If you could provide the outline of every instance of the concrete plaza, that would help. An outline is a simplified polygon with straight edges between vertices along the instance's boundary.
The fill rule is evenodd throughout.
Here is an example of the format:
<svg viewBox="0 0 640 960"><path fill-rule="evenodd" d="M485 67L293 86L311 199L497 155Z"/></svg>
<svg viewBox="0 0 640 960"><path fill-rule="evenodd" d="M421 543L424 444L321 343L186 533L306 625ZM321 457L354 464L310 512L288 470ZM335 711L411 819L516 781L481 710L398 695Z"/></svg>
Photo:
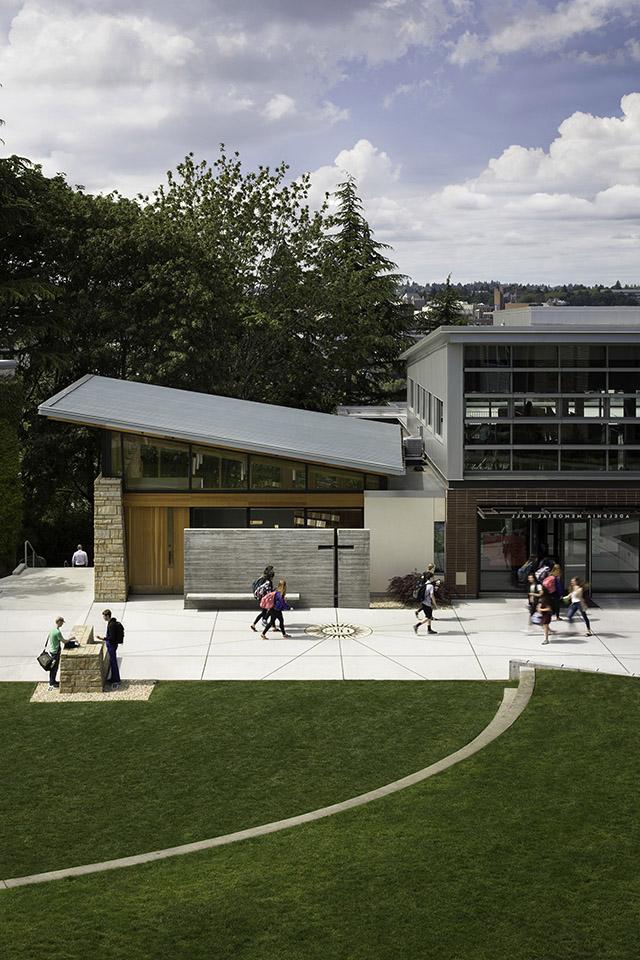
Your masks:
<svg viewBox="0 0 640 960"><path fill-rule="evenodd" d="M184 611L181 596L133 596L125 603L110 604L113 613L125 625L126 637L121 652L121 672L124 679L191 680L336 680L431 679L464 680L507 679L512 658L618 674L640 674L640 597L598 597L599 607L589 611L594 635L588 638L582 621L553 623L553 642L543 647L541 628L529 625L524 598L486 598L456 603L453 608L436 610L435 635L429 636L423 626L416 637L412 609L298 609L285 614L290 640L271 633L266 641L248 627L256 614L251 611ZM46 677L35 660L57 615L65 617L65 636L74 624L91 623L96 634L104 632L103 603L93 603L93 570L51 568L34 570L0 580L0 681L42 681Z"/></svg>

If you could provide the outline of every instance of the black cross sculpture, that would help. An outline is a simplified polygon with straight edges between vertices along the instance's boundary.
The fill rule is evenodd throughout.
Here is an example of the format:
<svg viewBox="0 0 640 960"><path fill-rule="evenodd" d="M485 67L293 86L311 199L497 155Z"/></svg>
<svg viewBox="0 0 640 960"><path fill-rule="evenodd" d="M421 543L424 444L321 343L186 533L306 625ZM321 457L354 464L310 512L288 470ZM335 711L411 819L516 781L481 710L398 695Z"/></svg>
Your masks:
<svg viewBox="0 0 640 960"><path fill-rule="evenodd" d="M318 550L334 550L334 608L338 608L339 604L339 550L354 550L354 545L339 544L338 539L338 529L334 528L333 533L334 535L333 544L318 545Z"/></svg>

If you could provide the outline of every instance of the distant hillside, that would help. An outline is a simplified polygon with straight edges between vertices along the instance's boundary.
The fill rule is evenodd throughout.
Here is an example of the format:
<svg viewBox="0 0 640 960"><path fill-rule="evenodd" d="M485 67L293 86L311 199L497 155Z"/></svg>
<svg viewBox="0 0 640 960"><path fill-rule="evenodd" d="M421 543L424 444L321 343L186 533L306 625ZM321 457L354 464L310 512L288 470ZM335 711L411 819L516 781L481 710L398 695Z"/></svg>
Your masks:
<svg viewBox="0 0 640 960"><path fill-rule="evenodd" d="M470 303L492 305L494 295L493 290L500 285L506 302L537 304L552 302L569 306L620 306L640 304L640 286L623 286L618 282L612 288L601 285L587 286L580 284L569 284L557 286L550 286L542 284L501 284L497 281L477 281L477 282L458 284L452 282L451 286L461 300ZM400 289L402 294L408 293L428 301L440 290L444 287L444 283L419 284L415 282L409 282Z"/></svg>

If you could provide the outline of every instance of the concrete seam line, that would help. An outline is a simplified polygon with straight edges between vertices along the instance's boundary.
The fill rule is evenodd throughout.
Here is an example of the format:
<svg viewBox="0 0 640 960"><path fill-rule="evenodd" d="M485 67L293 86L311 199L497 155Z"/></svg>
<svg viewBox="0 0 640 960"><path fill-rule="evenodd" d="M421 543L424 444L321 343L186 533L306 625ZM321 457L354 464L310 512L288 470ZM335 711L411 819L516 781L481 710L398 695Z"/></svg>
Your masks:
<svg viewBox="0 0 640 960"><path fill-rule="evenodd" d="M8 879L0 881L0 890L36 884L150 863L167 858L199 852L245 840L259 837L322 819L361 806L403 790L446 770L481 750L507 730L524 711L533 693L535 681L535 670L528 667L521 667L518 689L505 688L502 701L495 715L486 727L471 741L462 748L422 769L390 783L352 798L302 814L224 835L177 846L102 862L49 871L38 874Z"/></svg>

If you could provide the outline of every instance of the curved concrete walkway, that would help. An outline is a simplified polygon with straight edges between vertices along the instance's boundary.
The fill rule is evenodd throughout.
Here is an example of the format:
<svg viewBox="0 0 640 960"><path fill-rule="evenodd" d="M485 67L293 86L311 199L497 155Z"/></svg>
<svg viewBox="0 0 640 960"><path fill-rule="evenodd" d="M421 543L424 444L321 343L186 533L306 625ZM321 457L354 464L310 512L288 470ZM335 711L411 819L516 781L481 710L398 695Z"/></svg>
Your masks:
<svg viewBox="0 0 640 960"><path fill-rule="evenodd" d="M80 876L116 869L140 865L177 856L199 852L247 839L255 838L325 818L369 803L405 789L446 770L481 750L507 730L521 714L527 705L533 692L535 680L535 670L521 666L519 687L515 688L505 688L502 702L493 719L470 743L444 758L414 773L356 797L303 814L221 836L142 854L15 878L0 880L0 890Z"/></svg>

